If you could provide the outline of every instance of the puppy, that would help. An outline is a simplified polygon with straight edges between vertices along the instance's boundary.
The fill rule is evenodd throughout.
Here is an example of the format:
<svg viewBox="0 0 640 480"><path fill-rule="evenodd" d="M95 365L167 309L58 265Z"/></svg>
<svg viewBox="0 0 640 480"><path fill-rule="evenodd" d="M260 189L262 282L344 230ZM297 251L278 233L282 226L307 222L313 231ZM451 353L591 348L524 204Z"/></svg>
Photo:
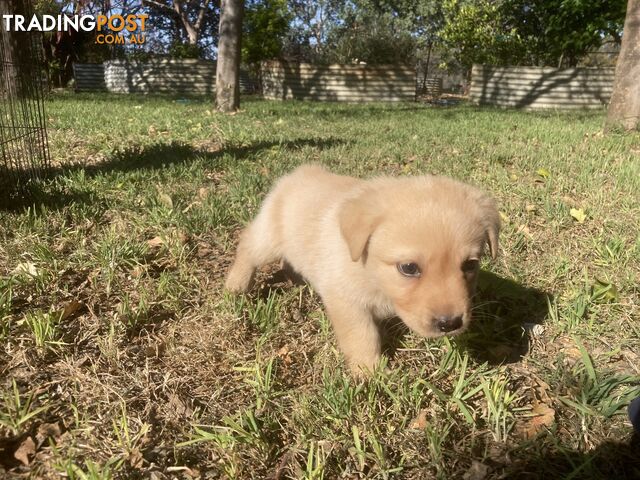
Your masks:
<svg viewBox="0 0 640 480"><path fill-rule="evenodd" d="M280 179L265 200L258 215L242 233L235 260L227 275L226 288L234 293L248 291L257 267L282 259L305 278L321 296L341 349L354 373L372 372L381 357L381 338L377 321L396 315L416 333L427 338L462 332L471 320L471 299L474 293L480 260L487 242L493 259L497 255L500 220L494 200L479 190L449 178L434 176L396 178L382 177L366 180L332 174L319 166L307 165Z"/></svg>

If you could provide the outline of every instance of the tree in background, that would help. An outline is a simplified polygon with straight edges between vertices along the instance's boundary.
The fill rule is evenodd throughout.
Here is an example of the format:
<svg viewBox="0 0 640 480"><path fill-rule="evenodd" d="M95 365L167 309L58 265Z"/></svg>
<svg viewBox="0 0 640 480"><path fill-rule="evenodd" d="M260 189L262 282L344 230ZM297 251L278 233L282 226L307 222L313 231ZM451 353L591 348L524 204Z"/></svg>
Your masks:
<svg viewBox="0 0 640 480"><path fill-rule="evenodd" d="M155 10L160 13L171 16L178 21L177 24L183 29L186 39L186 43L193 46L197 46L202 36L206 21L210 15L217 7L216 3L211 0L143 0L142 4Z"/></svg>
<svg viewBox="0 0 640 480"><path fill-rule="evenodd" d="M408 19L406 15L398 16L389 8L384 5L368 0L356 0L351 3L345 3L337 14L338 20L328 29L327 40L328 47L323 59L328 63L348 63L361 62L372 64L415 63L417 40L412 31L412 21Z"/></svg>
<svg viewBox="0 0 640 480"><path fill-rule="evenodd" d="M281 57L285 42L289 32L289 28L292 17L288 10L286 0L251 0L246 2L243 23L242 54L242 62L248 64L255 64L263 60L273 59Z"/></svg>
<svg viewBox="0 0 640 480"><path fill-rule="evenodd" d="M501 15L508 23L509 27L516 30L526 46L526 54L524 58L530 64L566 67L576 66L581 58L589 52L597 49L609 37L619 44L625 13L625 0L505 0L501 7Z"/></svg>
<svg viewBox="0 0 640 480"><path fill-rule="evenodd" d="M326 56L330 49L327 41L329 30L339 23L339 13L345 2L338 0L288 0L288 7L292 17L288 37L285 42L284 55L289 60L317 63L326 63Z"/></svg>
<svg viewBox="0 0 640 480"><path fill-rule="evenodd" d="M442 41L441 47L446 55L446 62L450 66L457 62L467 69L474 63L485 63L497 65L575 66L584 55L597 48L608 39L619 40L624 20L624 0L447 0L443 4L445 22L441 34Z"/></svg>
<svg viewBox="0 0 640 480"><path fill-rule="evenodd" d="M72 66L74 62L99 63L123 55L124 51L123 46L99 44L96 41L96 32L75 31L71 29L65 32L43 32L43 52L49 84L53 87L64 87L73 77L73 71ZM34 3L34 10L37 15L108 15L112 7L124 14L135 14L140 12L141 8L140 0L122 0L111 2L105 0L77 2L65 0L39 0Z"/></svg>
<svg viewBox="0 0 640 480"><path fill-rule="evenodd" d="M450 67L461 66L463 70L468 71L474 63L499 65L514 64L526 53L526 45L515 27L509 25L509 19L505 15L499 2L487 0L444 0L443 5L444 24L440 33L443 61Z"/></svg>
<svg viewBox="0 0 640 480"><path fill-rule="evenodd" d="M223 112L233 112L239 108L239 95L240 91L239 76L241 53L242 24L244 4L244 0L222 0L220 19L217 66L216 75L216 108Z"/></svg>
<svg viewBox="0 0 640 480"><path fill-rule="evenodd" d="M613 93L610 101L606 123L608 129L621 127L626 130L635 130L640 128L640 0L628 0L622 45L616 67Z"/></svg>

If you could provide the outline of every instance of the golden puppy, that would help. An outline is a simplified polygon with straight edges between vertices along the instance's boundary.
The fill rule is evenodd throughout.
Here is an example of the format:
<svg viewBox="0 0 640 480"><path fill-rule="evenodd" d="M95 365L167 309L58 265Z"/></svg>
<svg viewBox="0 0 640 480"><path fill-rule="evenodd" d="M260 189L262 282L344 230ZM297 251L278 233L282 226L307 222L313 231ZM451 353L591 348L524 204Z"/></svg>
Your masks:
<svg viewBox="0 0 640 480"><path fill-rule="evenodd" d="M446 177L428 176L399 178L383 177L366 180L332 174L319 166L310 165L301 167L279 180L265 200L258 215L242 234L235 259L226 279L226 288L236 293L249 289L256 267L282 259L306 279L321 296L341 348L354 372L372 371L381 357L381 340L377 321L396 315L415 332L427 338L462 332L471 320L471 298L474 293L480 258L487 242L494 258L498 250L499 216L493 199L477 189Z"/></svg>

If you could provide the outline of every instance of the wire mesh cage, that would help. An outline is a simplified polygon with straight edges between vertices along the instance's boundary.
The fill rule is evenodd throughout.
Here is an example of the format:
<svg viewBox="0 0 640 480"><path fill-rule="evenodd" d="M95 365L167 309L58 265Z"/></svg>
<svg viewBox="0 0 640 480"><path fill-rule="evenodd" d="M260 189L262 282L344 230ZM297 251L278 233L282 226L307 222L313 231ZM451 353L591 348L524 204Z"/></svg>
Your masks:
<svg viewBox="0 0 640 480"><path fill-rule="evenodd" d="M5 21L0 28L0 206L9 205L19 197L30 197L38 180L44 177L50 165L50 159L47 140L43 96L44 84L41 33L36 31L27 32L7 30ZM0 18L4 15L23 15L28 21L31 17L33 10L29 0L0 0Z"/></svg>

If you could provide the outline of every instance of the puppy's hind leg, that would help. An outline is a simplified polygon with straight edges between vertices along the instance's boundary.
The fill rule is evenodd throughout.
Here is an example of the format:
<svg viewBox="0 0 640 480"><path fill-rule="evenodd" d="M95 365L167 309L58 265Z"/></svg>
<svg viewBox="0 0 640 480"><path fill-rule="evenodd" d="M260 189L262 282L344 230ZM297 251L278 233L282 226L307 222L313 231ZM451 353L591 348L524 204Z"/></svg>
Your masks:
<svg viewBox="0 0 640 480"><path fill-rule="evenodd" d="M237 293L248 291L251 286L256 269L264 265L280 259L280 253L272 231L267 225L261 225L266 223L264 217L258 216L242 233L233 264L228 272L225 284L225 288L230 291Z"/></svg>

